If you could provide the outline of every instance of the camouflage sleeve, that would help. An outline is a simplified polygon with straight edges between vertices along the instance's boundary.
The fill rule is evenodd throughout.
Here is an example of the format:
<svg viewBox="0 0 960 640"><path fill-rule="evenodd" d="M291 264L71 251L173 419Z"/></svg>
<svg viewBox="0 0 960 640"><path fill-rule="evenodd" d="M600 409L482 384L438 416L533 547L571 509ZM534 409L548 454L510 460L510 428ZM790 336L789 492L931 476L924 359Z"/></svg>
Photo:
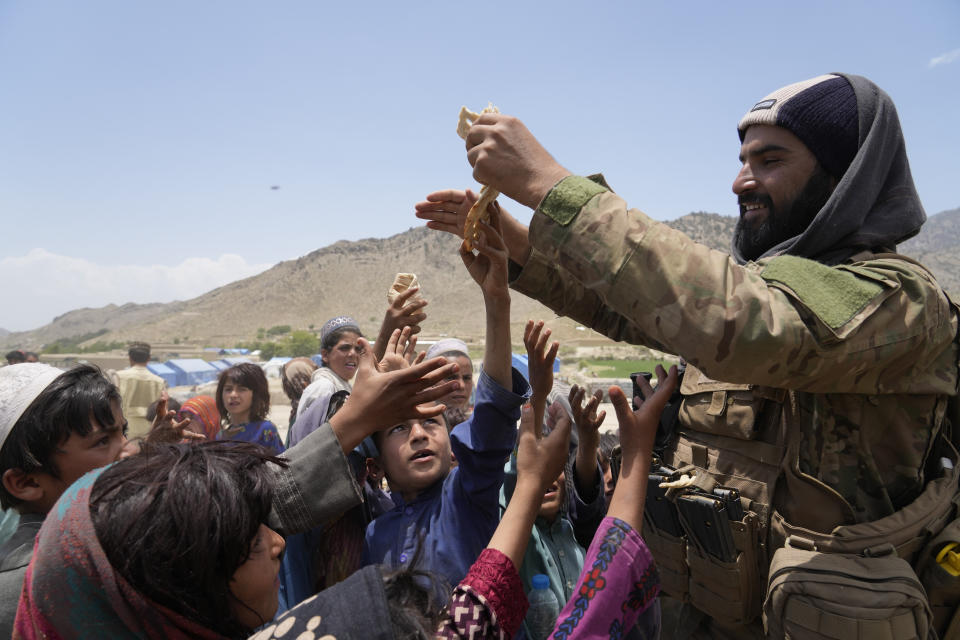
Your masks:
<svg viewBox="0 0 960 640"><path fill-rule="evenodd" d="M699 245L680 232L656 222L602 186L574 175L556 184L536 212L530 226L531 274L522 274L513 284L554 308L611 336L678 354L715 379L817 392L886 393L951 393L956 374L944 378L930 363L947 361L957 324L941 289L927 272L902 259L879 259L834 267L787 255L741 266L728 255Z"/></svg>
<svg viewBox="0 0 960 640"><path fill-rule="evenodd" d="M510 284L511 288L546 305L559 315L569 317L614 340L636 344L640 343L663 350L650 337L643 334L636 324L606 305L597 293L582 284L534 248L517 276Z"/></svg>

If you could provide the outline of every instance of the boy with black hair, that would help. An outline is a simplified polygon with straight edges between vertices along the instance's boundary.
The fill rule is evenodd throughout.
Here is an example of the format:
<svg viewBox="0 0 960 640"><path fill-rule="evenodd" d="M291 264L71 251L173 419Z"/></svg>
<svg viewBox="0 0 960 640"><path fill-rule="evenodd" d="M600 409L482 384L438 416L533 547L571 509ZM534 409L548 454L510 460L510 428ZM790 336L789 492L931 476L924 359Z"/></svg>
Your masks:
<svg viewBox="0 0 960 640"><path fill-rule="evenodd" d="M530 388L522 375L511 367L510 298L507 283L507 254L498 228L483 224L483 236L476 244L479 256L461 248L461 259L483 293L486 311L486 336L483 370L477 381L474 413L449 433L443 416L407 421L375 433L373 438L379 453L375 460L389 481L395 508L372 521L367 528L364 549L364 564L402 565L413 559L419 545L424 547L422 568L443 576L452 586L460 581L487 544L499 521L499 491L504 479L504 464L515 445L521 406L530 396ZM452 453L459 464L451 469Z"/></svg>
<svg viewBox="0 0 960 640"><path fill-rule="evenodd" d="M26 363L0 369L0 504L5 509L17 508L21 516L17 531L0 548L0 637L11 635L24 574L32 556L34 539L48 511L68 486L86 472L118 460L126 443L126 422L122 414L120 395L97 367L82 364L66 372L44 364Z"/></svg>

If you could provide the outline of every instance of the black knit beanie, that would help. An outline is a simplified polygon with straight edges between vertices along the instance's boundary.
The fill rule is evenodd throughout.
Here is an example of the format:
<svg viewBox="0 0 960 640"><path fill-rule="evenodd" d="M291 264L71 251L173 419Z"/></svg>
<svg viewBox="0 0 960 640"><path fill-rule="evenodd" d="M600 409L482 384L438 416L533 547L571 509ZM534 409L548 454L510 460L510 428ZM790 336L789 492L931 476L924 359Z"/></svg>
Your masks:
<svg viewBox="0 0 960 640"><path fill-rule="evenodd" d="M780 126L790 131L806 145L829 174L839 180L849 166L858 150L859 142L857 101L854 91L847 79L836 75L823 75L804 81L786 86L768 95L754 106L738 123L738 132L742 143L748 127L758 124Z"/></svg>

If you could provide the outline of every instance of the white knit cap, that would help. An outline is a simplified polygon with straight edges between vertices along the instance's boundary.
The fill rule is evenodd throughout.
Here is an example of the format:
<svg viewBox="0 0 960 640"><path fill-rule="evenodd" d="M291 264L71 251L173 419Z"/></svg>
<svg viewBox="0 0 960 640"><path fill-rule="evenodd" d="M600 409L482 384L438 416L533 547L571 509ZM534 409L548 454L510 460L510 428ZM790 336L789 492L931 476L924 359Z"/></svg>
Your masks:
<svg viewBox="0 0 960 640"><path fill-rule="evenodd" d="M452 352L461 353L469 359L469 354L467 346L464 341L454 338L448 338L439 341L430 346L424 359L429 359L443 354Z"/></svg>
<svg viewBox="0 0 960 640"><path fill-rule="evenodd" d="M51 384L54 379L64 372L59 369L43 363L21 363L0 368L0 447L5 443L10 431L30 405L45 388Z"/></svg>

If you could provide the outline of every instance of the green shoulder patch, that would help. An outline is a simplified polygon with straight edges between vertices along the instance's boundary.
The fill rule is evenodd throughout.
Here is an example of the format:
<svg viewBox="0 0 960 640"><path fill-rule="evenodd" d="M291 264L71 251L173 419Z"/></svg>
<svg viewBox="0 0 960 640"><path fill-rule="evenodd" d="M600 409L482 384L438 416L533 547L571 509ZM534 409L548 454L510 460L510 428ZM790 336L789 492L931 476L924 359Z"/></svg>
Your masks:
<svg viewBox="0 0 960 640"><path fill-rule="evenodd" d="M759 274L766 281L779 283L792 290L798 299L823 322L832 329L836 330L845 325L875 297L883 291L884 287L875 281L862 278L847 270L833 268L811 260L794 256L782 256L771 259Z"/></svg>
<svg viewBox="0 0 960 640"><path fill-rule="evenodd" d="M587 202L600 193L608 191L608 189L590 179L578 176L568 176L556 184L549 192L540 205L539 210L559 225L566 226L572 221Z"/></svg>

